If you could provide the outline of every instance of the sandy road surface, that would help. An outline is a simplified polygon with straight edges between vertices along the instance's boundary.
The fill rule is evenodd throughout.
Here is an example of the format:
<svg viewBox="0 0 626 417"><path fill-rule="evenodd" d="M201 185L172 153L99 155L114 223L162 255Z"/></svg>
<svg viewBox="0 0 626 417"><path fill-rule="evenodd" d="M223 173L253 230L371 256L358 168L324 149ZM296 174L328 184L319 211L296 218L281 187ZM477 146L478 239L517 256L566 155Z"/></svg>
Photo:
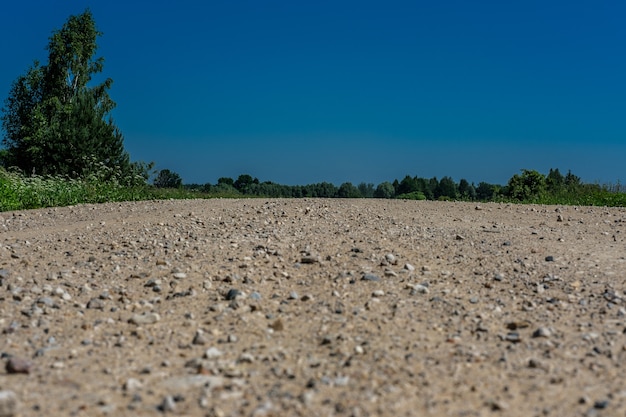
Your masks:
<svg viewBox="0 0 626 417"><path fill-rule="evenodd" d="M0 415L47 415L332 416L423 415L446 416L614 416L626 414L626 304L623 293L626 279L626 209L367 200L255 200L173 201L91 205L0 214L0 392Z"/></svg>

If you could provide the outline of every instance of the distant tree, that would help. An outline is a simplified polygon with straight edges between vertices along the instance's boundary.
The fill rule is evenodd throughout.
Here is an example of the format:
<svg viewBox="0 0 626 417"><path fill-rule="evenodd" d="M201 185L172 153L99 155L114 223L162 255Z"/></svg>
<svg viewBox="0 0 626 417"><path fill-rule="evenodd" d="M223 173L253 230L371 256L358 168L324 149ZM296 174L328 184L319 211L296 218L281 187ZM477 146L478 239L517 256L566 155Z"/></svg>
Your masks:
<svg viewBox="0 0 626 417"><path fill-rule="evenodd" d="M219 177L216 185L224 184L232 186L234 185L234 181L232 178L226 177Z"/></svg>
<svg viewBox="0 0 626 417"><path fill-rule="evenodd" d="M418 185L416 179L410 176L411 175L406 175L400 183L396 191L396 194L407 194L416 191L418 191Z"/></svg>
<svg viewBox="0 0 626 417"><path fill-rule="evenodd" d="M357 187L360 193L363 198L372 198L374 195L375 190L374 188L374 184L370 183L361 182Z"/></svg>
<svg viewBox="0 0 626 417"><path fill-rule="evenodd" d="M551 193L556 193L560 192L563 188L565 184L565 177L560 173L559 169L551 169L546 177L546 184L547 190Z"/></svg>
<svg viewBox="0 0 626 417"><path fill-rule="evenodd" d="M510 197L520 201L530 201L539 197L546 191L546 179L544 175L534 170L530 170L522 169L522 175L515 174L508 182L508 194Z"/></svg>
<svg viewBox="0 0 626 417"><path fill-rule="evenodd" d="M167 169L161 169L153 181L154 186L158 188L178 188L182 186L182 180L180 176L176 173Z"/></svg>
<svg viewBox="0 0 626 417"><path fill-rule="evenodd" d="M575 189L580 186L582 185L580 177L576 176L577 175L572 174L571 170L568 170L568 172L564 179L564 183L568 188L569 189Z"/></svg>
<svg viewBox="0 0 626 417"><path fill-rule="evenodd" d="M438 198L443 197L449 199L454 199L458 198L458 193L456 184L452 178L448 176L444 176L439 182L436 193Z"/></svg>
<svg viewBox="0 0 626 417"><path fill-rule="evenodd" d="M476 198L476 190L473 184L471 184L465 179L461 179L459 182L458 189L459 195L460 193L461 198L468 200L475 200Z"/></svg>
<svg viewBox="0 0 626 417"><path fill-rule="evenodd" d="M15 80L3 108L2 123L5 134L3 141L6 151L4 164L17 167L26 173L79 177L91 174L94 169L102 171L101 166L107 167L113 176L133 181L142 174L139 166L133 166L123 145L123 136L112 120L110 113L115 106L108 93L113 81L109 78L94 86L89 85L92 77L103 70L103 58L95 58L97 46L96 40L102 33L97 30L92 14L88 10L79 15L72 15L60 30L54 31L49 39L47 65L33 64L25 74Z"/></svg>
<svg viewBox="0 0 626 417"><path fill-rule="evenodd" d="M259 180L257 178L253 178L251 175L247 174L243 174L238 177L238 178L233 184L233 185L236 189L242 193L246 194L248 192L248 188L253 184L259 184Z"/></svg>
<svg viewBox="0 0 626 417"><path fill-rule="evenodd" d="M483 201L489 201L494 199L495 193L495 186L491 184L484 182L480 182L476 188L476 199Z"/></svg>
<svg viewBox="0 0 626 417"><path fill-rule="evenodd" d="M434 178L429 179L426 185L426 189L424 191L424 195L425 195L427 199L431 200L436 199L439 197L438 189L439 185L439 181L436 177L432 177Z"/></svg>
<svg viewBox="0 0 626 417"><path fill-rule="evenodd" d="M395 190L392 184L388 182L383 182L378 185L374 193L374 197L376 198L380 198L389 199L393 198L395 194Z"/></svg>
<svg viewBox="0 0 626 417"><path fill-rule="evenodd" d="M396 179L395 178L392 184L394 188L394 196L398 194L398 192L400 185L399 181Z"/></svg>
<svg viewBox="0 0 626 417"><path fill-rule="evenodd" d="M350 182L346 182L342 184L341 184L337 192L337 196L340 198L361 198L362 196L360 192L357 187L356 187Z"/></svg>

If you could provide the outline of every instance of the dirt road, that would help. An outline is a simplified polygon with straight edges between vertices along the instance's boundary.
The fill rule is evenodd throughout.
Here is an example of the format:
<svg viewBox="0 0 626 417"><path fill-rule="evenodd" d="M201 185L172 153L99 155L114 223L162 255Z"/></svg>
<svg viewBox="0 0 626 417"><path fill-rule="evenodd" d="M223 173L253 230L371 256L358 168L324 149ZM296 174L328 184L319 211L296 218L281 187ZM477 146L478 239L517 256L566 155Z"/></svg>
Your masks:
<svg viewBox="0 0 626 417"><path fill-rule="evenodd" d="M624 290L626 279L626 209L378 200L274 200L254 199L123 203L0 213L0 351L4 357L0 372L0 415L129 416L174 415L201 416L609 416L626 415L626 308Z"/></svg>

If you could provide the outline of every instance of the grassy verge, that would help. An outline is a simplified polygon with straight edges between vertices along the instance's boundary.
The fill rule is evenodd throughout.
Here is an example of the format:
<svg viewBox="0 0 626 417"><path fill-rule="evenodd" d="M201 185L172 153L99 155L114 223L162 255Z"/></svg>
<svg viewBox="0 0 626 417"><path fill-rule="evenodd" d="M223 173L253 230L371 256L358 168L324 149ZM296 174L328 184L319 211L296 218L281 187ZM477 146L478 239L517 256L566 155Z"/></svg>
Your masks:
<svg viewBox="0 0 626 417"><path fill-rule="evenodd" d="M99 203L117 201L131 201L165 199L181 199L223 197L233 197L228 195L210 195L203 193L181 189L159 189L148 185L124 186L114 179L110 180L94 177L83 179L70 179L38 176L26 177L16 173L12 173L0 168L0 211L31 209L47 207L64 206L86 203Z"/></svg>

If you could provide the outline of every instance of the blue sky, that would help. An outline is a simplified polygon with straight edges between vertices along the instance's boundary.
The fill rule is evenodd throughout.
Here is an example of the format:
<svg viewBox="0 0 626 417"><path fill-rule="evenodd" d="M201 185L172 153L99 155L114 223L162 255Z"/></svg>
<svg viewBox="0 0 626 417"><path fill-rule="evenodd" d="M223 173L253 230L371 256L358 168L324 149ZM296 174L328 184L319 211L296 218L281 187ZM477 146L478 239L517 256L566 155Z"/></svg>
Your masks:
<svg viewBox="0 0 626 417"><path fill-rule="evenodd" d="M7 3L0 17L3 61L0 67L0 97L5 98L14 79L24 73L35 58L45 62L47 40L53 30L61 27L70 14L79 14L89 7L103 36L99 40L98 55L105 58L104 76L115 80L110 93L118 105L113 115L133 160L155 161L157 169L167 168L179 173L186 183L215 183L219 177L248 173L260 179L286 184L380 182L412 175L504 184L522 169L571 171L587 182L613 183L626 181L626 2L561 0L490 1L352 1L234 0L226 1L39 0Z"/></svg>

